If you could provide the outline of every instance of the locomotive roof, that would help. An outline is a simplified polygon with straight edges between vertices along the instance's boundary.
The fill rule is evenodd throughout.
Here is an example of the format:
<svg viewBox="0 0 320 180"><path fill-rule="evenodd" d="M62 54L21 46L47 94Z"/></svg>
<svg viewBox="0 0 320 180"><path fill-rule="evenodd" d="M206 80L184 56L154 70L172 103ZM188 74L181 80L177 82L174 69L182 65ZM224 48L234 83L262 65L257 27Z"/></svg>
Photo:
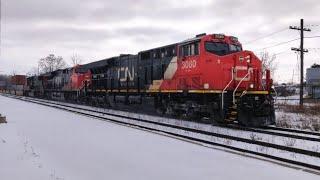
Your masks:
<svg viewBox="0 0 320 180"><path fill-rule="evenodd" d="M186 44L190 42L196 41L201 39L203 37L197 37L193 38L187 39L179 43L180 44Z"/></svg>
<svg viewBox="0 0 320 180"><path fill-rule="evenodd" d="M110 58L104 59L97 61L92 62L85 64L81 65L77 70L77 72L82 73L84 73L91 69L96 67L107 66L109 64L108 61L113 58L116 58L114 57Z"/></svg>
<svg viewBox="0 0 320 180"><path fill-rule="evenodd" d="M92 62L87 64L84 64L79 67L78 72L86 72L91 69L102 67L110 65L112 65L114 61L120 59L118 58L129 57L135 56L137 55L127 54L119 54L121 55L117 56L101 60Z"/></svg>
<svg viewBox="0 0 320 180"><path fill-rule="evenodd" d="M113 58L108 58L97 61L92 62L85 64L81 65L77 70L78 72L82 73L86 72L91 69L99 67L107 66L109 65L111 60L113 59L117 59L119 57L111 57Z"/></svg>
<svg viewBox="0 0 320 180"><path fill-rule="evenodd" d="M163 46L150 49L141 51L140 50L139 54L142 53L154 50L158 49L167 48L173 46L175 46L179 43L173 43L175 44L171 44Z"/></svg>

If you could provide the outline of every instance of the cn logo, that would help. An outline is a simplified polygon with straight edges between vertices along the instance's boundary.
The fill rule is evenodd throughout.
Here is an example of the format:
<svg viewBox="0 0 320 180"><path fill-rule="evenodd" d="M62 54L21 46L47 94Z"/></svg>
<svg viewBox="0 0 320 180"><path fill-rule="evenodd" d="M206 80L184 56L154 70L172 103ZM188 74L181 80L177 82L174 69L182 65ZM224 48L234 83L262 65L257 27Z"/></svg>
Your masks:
<svg viewBox="0 0 320 180"><path fill-rule="evenodd" d="M128 80L126 79L129 79L129 81L133 81L134 79L135 71L134 73L134 68L131 69L131 72L128 67L122 67L118 69L118 79L120 79L120 82L124 82Z"/></svg>
<svg viewBox="0 0 320 180"><path fill-rule="evenodd" d="M194 60L182 61L182 69L191 69L196 68L197 64L197 61L193 59Z"/></svg>

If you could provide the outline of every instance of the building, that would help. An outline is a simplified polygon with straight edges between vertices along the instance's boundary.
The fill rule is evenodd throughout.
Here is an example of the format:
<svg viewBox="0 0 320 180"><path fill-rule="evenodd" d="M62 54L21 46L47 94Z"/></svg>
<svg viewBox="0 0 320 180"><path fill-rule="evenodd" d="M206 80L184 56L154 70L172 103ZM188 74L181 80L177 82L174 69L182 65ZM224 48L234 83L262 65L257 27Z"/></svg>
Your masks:
<svg viewBox="0 0 320 180"><path fill-rule="evenodd" d="M6 81L2 80L0 80L0 90L2 90L6 89Z"/></svg>
<svg viewBox="0 0 320 180"><path fill-rule="evenodd" d="M11 77L11 88L8 89L10 89L10 93L17 95L23 95L23 91L26 85L26 76L24 75L15 75Z"/></svg>
<svg viewBox="0 0 320 180"><path fill-rule="evenodd" d="M320 65L316 64L315 64L308 68L307 70L306 79L308 95L314 98L320 98Z"/></svg>

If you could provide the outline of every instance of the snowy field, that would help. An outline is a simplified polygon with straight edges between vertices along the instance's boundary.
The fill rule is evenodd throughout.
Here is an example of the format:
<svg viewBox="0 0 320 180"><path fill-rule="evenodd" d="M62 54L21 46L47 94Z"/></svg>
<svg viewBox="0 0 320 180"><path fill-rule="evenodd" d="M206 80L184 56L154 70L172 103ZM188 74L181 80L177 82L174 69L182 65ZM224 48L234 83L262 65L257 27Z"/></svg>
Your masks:
<svg viewBox="0 0 320 180"><path fill-rule="evenodd" d="M312 113L304 112L295 112L297 111L295 106L299 106L299 95L292 95L294 96L282 97L278 97L278 98L276 102L276 126L281 127L299 129L312 131L316 131L320 132L320 104L318 100L311 102L307 100L304 100L304 106L306 110L310 109L312 106L313 111L317 111Z"/></svg>
<svg viewBox="0 0 320 180"><path fill-rule="evenodd" d="M209 148L157 134L114 124L38 105L0 96L0 113L6 115L8 124L0 124L0 174L1 180L43 180L50 179L54 180L111 179L154 179L220 179L257 179L261 180L273 178L280 179L319 179L319 176L299 170L233 153L218 149Z"/></svg>
<svg viewBox="0 0 320 180"><path fill-rule="evenodd" d="M195 133L190 133L183 130L178 130L174 128L167 127L155 125L139 121L129 120L126 118L119 117L115 117L108 115L100 113L98 112L104 112L121 115L127 117L133 117L146 120L167 124L182 126L188 128L197 129L218 134L223 134L229 136L229 135L246 139L260 141L268 143L276 144L284 146L293 147L300 149L308 150L316 152L320 152L320 146L319 142L315 141L308 141L302 140L279 136L270 135L261 133L255 133L248 131L236 130L228 128L219 127L208 124L201 124L193 122L155 116L143 115L130 112L126 112L114 110L92 107L80 105L75 105L69 104L73 107L75 106L79 108L77 111L83 113L89 113L85 110L78 110L82 108L95 110L97 112L88 112L94 115L117 120L123 122L165 131L199 139L205 140L211 142L248 150L256 152L275 156L283 158L315 165L320 166L319 158L311 156L304 155L299 153L290 153L290 152L268 147L236 141L233 140ZM55 103L62 104L66 104L68 103L57 102ZM34 99L24 97L21 99ZM46 100L40 100L46 102L53 102ZM74 108L68 108L66 109L75 110ZM318 138L318 136L313 136L313 138Z"/></svg>

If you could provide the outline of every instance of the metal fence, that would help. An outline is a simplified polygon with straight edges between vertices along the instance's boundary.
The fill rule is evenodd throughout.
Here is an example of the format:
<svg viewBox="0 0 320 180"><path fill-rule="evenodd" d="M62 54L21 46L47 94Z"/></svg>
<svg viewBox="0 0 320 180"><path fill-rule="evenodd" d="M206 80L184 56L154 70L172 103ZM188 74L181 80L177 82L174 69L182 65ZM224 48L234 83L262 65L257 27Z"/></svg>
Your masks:
<svg viewBox="0 0 320 180"><path fill-rule="evenodd" d="M313 99L320 99L320 85L309 85L306 87L307 93L308 91L308 96Z"/></svg>

